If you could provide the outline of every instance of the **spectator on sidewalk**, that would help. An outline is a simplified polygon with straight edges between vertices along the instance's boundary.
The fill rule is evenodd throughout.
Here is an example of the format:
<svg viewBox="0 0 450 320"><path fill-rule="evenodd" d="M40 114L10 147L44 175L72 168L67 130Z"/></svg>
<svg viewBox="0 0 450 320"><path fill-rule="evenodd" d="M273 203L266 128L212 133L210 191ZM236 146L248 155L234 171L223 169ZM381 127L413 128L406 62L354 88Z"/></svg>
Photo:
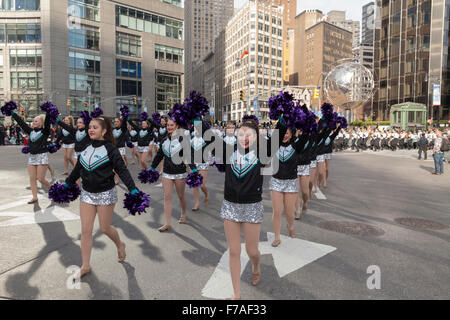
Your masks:
<svg viewBox="0 0 450 320"><path fill-rule="evenodd" d="M435 171L432 173L435 175L442 175L443 173L444 157L444 153L441 149L443 142L442 133L438 130L436 130L436 137L433 148L433 155L435 166Z"/></svg>
<svg viewBox="0 0 450 320"><path fill-rule="evenodd" d="M5 126L4 128L3 123L0 123L0 145L5 145L5 141L6 131Z"/></svg>
<svg viewBox="0 0 450 320"><path fill-rule="evenodd" d="M423 132L417 144L419 151L418 150L419 155L418 159L421 160L421 157L423 151L424 153L424 160L428 160L427 159L428 139L426 137L424 133Z"/></svg>
<svg viewBox="0 0 450 320"><path fill-rule="evenodd" d="M450 163L450 136L448 133L444 133L443 136L443 140L441 148L441 152L442 150L444 154L444 161L447 161L445 162Z"/></svg>

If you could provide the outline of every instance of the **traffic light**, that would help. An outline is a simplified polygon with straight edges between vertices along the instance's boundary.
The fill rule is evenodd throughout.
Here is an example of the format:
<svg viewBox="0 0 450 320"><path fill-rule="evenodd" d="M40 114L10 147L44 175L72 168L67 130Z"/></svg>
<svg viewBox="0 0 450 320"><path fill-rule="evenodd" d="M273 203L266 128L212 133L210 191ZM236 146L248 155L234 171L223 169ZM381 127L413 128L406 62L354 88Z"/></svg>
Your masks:
<svg viewBox="0 0 450 320"><path fill-rule="evenodd" d="M134 106L135 105L137 105L137 100L135 96L133 99Z"/></svg>
<svg viewBox="0 0 450 320"><path fill-rule="evenodd" d="M244 90L241 90L240 93L240 100L243 101L244 101Z"/></svg>
<svg viewBox="0 0 450 320"><path fill-rule="evenodd" d="M320 87L319 87L315 89L314 92L314 99L319 99L320 91Z"/></svg>
<svg viewBox="0 0 450 320"><path fill-rule="evenodd" d="M86 101L84 104L84 110L87 111L88 111L88 104Z"/></svg>
<svg viewBox="0 0 450 320"><path fill-rule="evenodd" d="M22 108L20 109L22 117L25 115L24 112L25 111L24 107L20 107Z"/></svg>
<svg viewBox="0 0 450 320"><path fill-rule="evenodd" d="M70 107L71 105L71 101L69 98L67 101L67 106Z"/></svg>

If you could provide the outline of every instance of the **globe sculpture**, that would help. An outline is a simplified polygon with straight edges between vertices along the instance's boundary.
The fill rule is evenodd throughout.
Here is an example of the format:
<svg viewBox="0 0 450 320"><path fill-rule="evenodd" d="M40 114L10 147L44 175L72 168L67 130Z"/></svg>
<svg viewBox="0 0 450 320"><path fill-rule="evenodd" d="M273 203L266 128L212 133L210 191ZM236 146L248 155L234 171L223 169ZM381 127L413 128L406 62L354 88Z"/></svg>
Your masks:
<svg viewBox="0 0 450 320"><path fill-rule="evenodd" d="M372 95L374 88L374 81L372 72L367 68L361 64L353 62L347 62L337 66L331 71L327 75L324 82L324 88L327 96L331 103L344 109L351 110L361 106L372 97Z"/></svg>

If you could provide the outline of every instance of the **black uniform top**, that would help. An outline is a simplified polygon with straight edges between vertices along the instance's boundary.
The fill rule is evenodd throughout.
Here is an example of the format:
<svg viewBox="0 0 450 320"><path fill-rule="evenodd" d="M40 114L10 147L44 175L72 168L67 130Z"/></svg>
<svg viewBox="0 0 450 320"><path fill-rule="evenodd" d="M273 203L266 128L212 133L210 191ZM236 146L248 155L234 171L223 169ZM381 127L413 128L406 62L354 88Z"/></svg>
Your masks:
<svg viewBox="0 0 450 320"><path fill-rule="evenodd" d="M65 130L69 132L74 138L75 136L75 152L81 152L85 150L87 146L91 143L91 140L88 133L88 129L86 128L80 130L66 124L58 119L57 118L57 123Z"/></svg>
<svg viewBox="0 0 450 320"><path fill-rule="evenodd" d="M262 201L263 176L260 171L264 166L261 162L258 154L261 150L260 140L267 143L268 156L271 157L271 151L272 137L260 137L257 143L256 150L247 149L240 151L237 144L233 143L227 147L227 143L223 141L223 153L226 157L221 160L216 151L217 163L221 162L225 164L225 178L224 199L230 202L235 203L244 204L257 203ZM280 129L278 145L280 145L288 128L278 122L276 129ZM216 139L224 139L216 135Z"/></svg>
<svg viewBox="0 0 450 320"><path fill-rule="evenodd" d="M326 138L328 137L331 132L331 130L327 128L323 129L320 133L316 133L315 136L315 140L313 137L313 147L312 145L309 155L310 153L310 159L311 161L315 161L322 146L325 142Z"/></svg>
<svg viewBox="0 0 450 320"><path fill-rule="evenodd" d="M202 134L194 129L194 128L191 129L191 133L192 139L191 137L190 142L191 146L195 153L194 156L194 162L197 164L203 164L208 162L208 160L205 156L204 151L209 145L215 141L215 137L213 135L209 141L205 141L203 138L202 133L204 136L205 132L210 128L202 121L202 127L201 125Z"/></svg>
<svg viewBox="0 0 450 320"><path fill-rule="evenodd" d="M184 161L189 161L189 166L192 170L196 169L196 165L193 163L194 157L194 151L190 144L190 135L184 136L179 135L173 136L170 133L162 142L160 147L152 163L151 168L157 168L161 161L164 159L163 170L164 173L173 175L182 174L186 173L186 165ZM183 149L187 147L190 149L191 154L190 159L186 159ZM180 163L177 162L182 159L185 160ZM174 157L176 157L178 161L174 161Z"/></svg>
<svg viewBox="0 0 450 320"><path fill-rule="evenodd" d="M307 140L305 144L304 148L300 153L298 157L298 164L299 166L304 165L308 165L311 163L310 156L311 149L313 148L315 139L316 137L313 135L301 134L303 135L297 138L299 139L304 135L305 135Z"/></svg>
<svg viewBox="0 0 450 320"><path fill-rule="evenodd" d="M75 136L74 132L76 132L72 129L76 129L72 126L68 125L66 125L66 129L61 125L62 121L57 121L58 124L62 127L63 127L62 129L58 131L57 139L57 143L62 142L62 144L68 144L66 145L74 144L75 142Z"/></svg>
<svg viewBox="0 0 450 320"><path fill-rule="evenodd" d="M151 124L147 129L143 129L142 127L136 125L133 121L129 120L128 119L128 123L132 126L134 130L138 132L138 146L142 147L146 147L150 145L150 143L154 138L153 131L154 125L152 121Z"/></svg>
<svg viewBox="0 0 450 320"><path fill-rule="evenodd" d="M323 144L318 152L318 155L329 154L327 153L332 153L332 150L333 142L337 136L341 129L340 126L333 134L326 139L325 140L324 144Z"/></svg>
<svg viewBox="0 0 450 320"><path fill-rule="evenodd" d="M113 129L113 135L115 140L115 144L117 148L124 148L126 143L128 140L128 134L127 123L127 119L122 119L122 123L121 127Z"/></svg>
<svg viewBox="0 0 450 320"><path fill-rule="evenodd" d="M306 144L309 138L307 135L302 135L297 139L293 142L292 140L286 143L282 143L276 155L273 159L275 160L279 160L279 165L277 173L274 174L273 177L280 180L290 180L297 179L297 168L299 160L298 159Z"/></svg>
<svg viewBox="0 0 450 320"><path fill-rule="evenodd" d="M11 112L12 116L23 130L25 132L29 135L29 143L28 145L31 155L47 153L48 152L47 145L47 140L49 136L50 132L50 116L45 116L44 127L40 129L33 129L19 116L15 112Z"/></svg>
<svg viewBox="0 0 450 320"><path fill-rule="evenodd" d="M168 135L166 126L157 125L157 142L161 143L167 136Z"/></svg>
<svg viewBox="0 0 450 320"><path fill-rule="evenodd" d="M139 136L137 131L133 129L129 131L129 135L131 142L138 142L138 138Z"/></svg>
<svg viewBox="0 0 450 320"><path fill-rule="evenodd" d="M81 176L83 189L91 193L100 193L110 190L115 187L114 174L117 173L130 192L136 188L133 180L122 158L118 149L110 142L103 140L93 140L91 144L79 155L77 164L65 182L68 184L74 184Z"/></svg>

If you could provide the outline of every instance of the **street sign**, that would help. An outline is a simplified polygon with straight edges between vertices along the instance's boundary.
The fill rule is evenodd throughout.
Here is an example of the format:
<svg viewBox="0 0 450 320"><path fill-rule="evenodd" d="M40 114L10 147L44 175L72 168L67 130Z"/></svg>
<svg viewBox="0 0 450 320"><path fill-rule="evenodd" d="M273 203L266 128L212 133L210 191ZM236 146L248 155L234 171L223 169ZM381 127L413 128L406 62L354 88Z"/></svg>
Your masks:
<svg viewBox="0 0 450 320"><path fill-rule="evenodd" d="M227 114L224 114L223 117L223 121L228 121L228 118Z"/></svg>
<svg viewBox="0 0 450 320"><path fill-rule="evenodd" d="M441 104L441 85L439 84L433 84L433 106L440 106Z"/></svg>
<svg viewBox="0 0 450 320"><path fill-rule="evenodd" d="M254 111L259 110L259 102L257 96L253 101L254 107Z"/></svg>

